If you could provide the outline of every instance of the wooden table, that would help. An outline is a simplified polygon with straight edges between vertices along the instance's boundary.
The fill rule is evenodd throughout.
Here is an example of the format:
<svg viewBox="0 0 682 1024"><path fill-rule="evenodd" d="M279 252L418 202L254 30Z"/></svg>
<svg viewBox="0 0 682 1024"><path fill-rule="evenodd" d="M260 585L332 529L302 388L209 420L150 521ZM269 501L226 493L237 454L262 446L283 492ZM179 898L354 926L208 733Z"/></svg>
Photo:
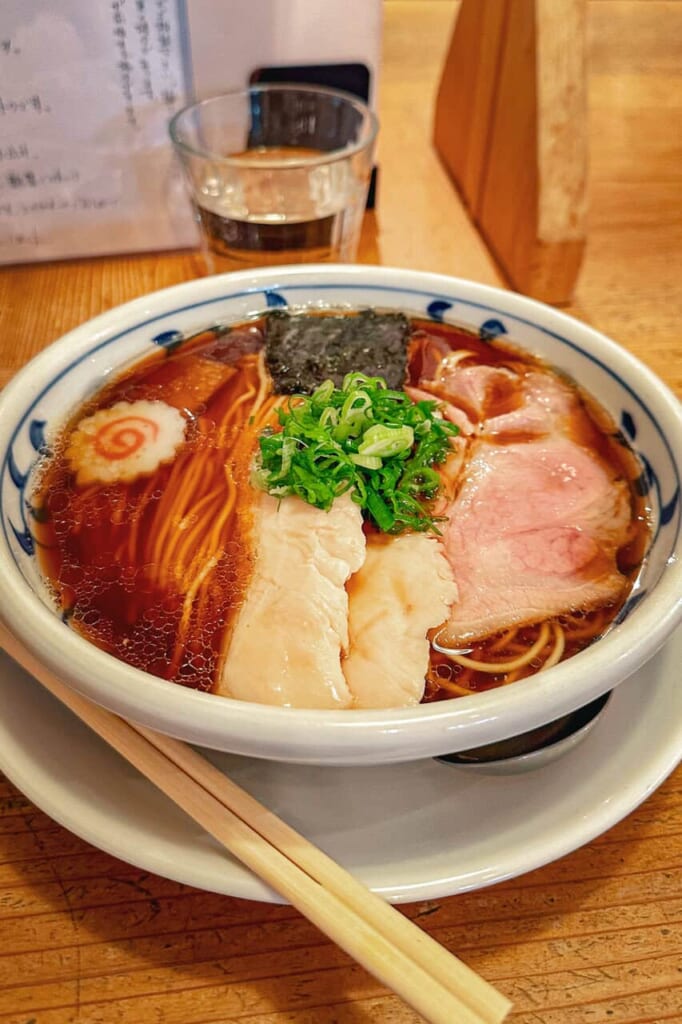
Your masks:
<svg viewBox="0 0 682 1024"><path fill-rule="evenodd" d="M418 1018L291 910L206 894L145 874L94 849L53 823L7 781L0 780L0 1024L197 1024L238 1021L242 1024L406 1024ZM403 908L405 912L514 1000L513 1021L528 1024L636 1024L682 1020L682 774L679 769L638 810L593 843L540 870L488 890ZM587 256L571 311L619 340L677 390L682 390L682 288L682 2L595 0L589 10L591 45L591 226ZM381 107L381 182L379 211L366 223L361 260L446 272L494 283L502 282L430 146L430 104L455 10L450 0L387 0ZM8 268L0 272L0 384L34 353L78 322L137 295L196 276L201 268L196 254L187 252Z"/></svg>

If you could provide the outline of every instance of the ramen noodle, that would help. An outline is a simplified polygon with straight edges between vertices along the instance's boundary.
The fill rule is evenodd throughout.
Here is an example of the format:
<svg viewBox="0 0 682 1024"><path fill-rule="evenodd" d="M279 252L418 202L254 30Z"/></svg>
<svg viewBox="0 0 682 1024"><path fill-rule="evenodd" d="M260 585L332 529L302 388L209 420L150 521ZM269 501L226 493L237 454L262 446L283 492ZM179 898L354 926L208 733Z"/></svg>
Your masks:
<svg viewBox="0 0 682 1024"><path fill-rule="evenodd" d="M607 414L574 383L527 353L454 326L402 315L380 330L381 314L357 316L371 342L351 344L353 314L312 314L295 318L315 333L328 326L343 343L329 342L321 369L301 357L293 370L288 353L269 348L269 336L295 345L295 330L278 312L227 328L211 329L155 353L124 372L76 411L40 467L32 500L37 547L44 575L66 621L87 639L128 664L179 685L247 700L308 707L391 707L448 699L515 682L577 653L608 630L632 590L649 537L648 512L636 486L642 468ZM319 417L308 427L338 438L342 414L351 436L335 444L341 454L337 465L320 442L314 472L333 474L327 508L303 468L290 461L316 445L285 426L316 407ZM400 411L402 423L374 424L371 402ZM296 382L297 398L277 387L277 359ZM435 433L437 440L414 469L418 445ZM392 504L374 488L378 479L401 498ZM277 449L279 472L265 473L267 452ZM343 412L342 381L349 381L350 408ZM386 348L371 350L372 331Z"/></svg>

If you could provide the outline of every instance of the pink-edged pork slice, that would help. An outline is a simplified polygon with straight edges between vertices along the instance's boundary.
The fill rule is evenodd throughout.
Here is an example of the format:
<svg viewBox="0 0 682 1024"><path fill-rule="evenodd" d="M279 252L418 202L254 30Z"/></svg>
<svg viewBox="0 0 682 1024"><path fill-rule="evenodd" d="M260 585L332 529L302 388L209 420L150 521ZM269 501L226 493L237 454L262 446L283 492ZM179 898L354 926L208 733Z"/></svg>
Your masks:
<svg viewBox="0 0 682 1024"><path fill-rule="evenodd" d="M514 409L487 419L482 423L481 432L488 440L517 439L524 435L530 437L570 430L571 419L585 415L581 408L576 391L553 374L542 371L532 371L525 374L519 379L518 390L519 401Z"/></svg>
<svg viewBox="0 0 682 1024"><path fill-rule="evenodd" d="M255 506L254 541L257 551L253 577L233 627L218 688L220 694L247 701L303 708L345 708L353 701L341 667L341 658L348 648L348 598L345 585L349 577L361 567L365 556L365 540L360 509L347 494L337 499L327 513L295 497L279 499L261 493Z"/></svg>
<svg viewBox="0 0 682 1024"><path fill-rule="evenodd" d="M349 652L342 666L356 708L393 708L417 705L422 698L429 661L429 630L443 624L457 593L451 570L441 545L434 536L414 532L396 537L372 538L368 543L364 565L349 581Z"/></svg>
<svg viewBox="0 0 682 1024"><path fill-rule="evenodd" d="M558 436L500 446L479 440L473 444L464 482L448 510L449 520L443 542L460 593L438 642L454 647L515 625L529 624L576 609L589 609L621 597L626 581L617 568L616 553L629 537L630 507L627 488L602 461L566 436Z"/></svg>
<svg viewBox="0 0 682 1024"><path fill-rule="evenodd" d="M473 422L479 422L485 419L488 414L489 409L502 403L507 404L514 403L518 389L518 375L511 370L501 366L475 365L461 365L461 360L450 364L447 356L442 363L434 384L447 399L454 405L465 411ZM425 386L424 382L420 382L421 386Z"/></svg>

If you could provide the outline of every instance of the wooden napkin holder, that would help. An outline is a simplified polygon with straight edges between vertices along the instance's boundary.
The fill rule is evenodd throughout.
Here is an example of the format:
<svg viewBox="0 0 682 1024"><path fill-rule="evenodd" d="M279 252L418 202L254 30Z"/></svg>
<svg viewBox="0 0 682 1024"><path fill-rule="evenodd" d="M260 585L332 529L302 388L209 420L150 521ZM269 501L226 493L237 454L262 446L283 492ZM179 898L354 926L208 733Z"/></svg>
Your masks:
<svg viewBox="0 0 682 1024"><path fill-rule="evenodd" d="M440 81L435 110L434 143L491 252L516 290L553 304L569 303L581 264L585 243L587 154L585 0L462 0Z"/></svg>

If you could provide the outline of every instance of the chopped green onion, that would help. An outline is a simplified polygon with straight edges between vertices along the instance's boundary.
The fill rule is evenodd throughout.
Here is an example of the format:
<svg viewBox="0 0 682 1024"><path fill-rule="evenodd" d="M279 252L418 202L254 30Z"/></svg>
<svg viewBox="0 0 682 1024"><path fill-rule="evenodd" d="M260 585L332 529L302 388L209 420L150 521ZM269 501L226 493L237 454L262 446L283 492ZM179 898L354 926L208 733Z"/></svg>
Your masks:
<svg viewBox="0 0 682 1024"><path fill-rule="evenodd" d="M371 427L365 431L362 442L358 446L358 451L363 454L370 455L375 455L383 458L400 454L411 450L414 442L414 431L410 426L406 425L399 427L387 426L378 424Z"/></svg>
<svg viewBox="0 0 682 1024"><path fill-rule="evenodd" d="M325 427L330 423L333 428L337 426L339 419L339 414L338 410L329 406L324 408L321 414L319 422L321 427Z"/></svg>
<svg viewBox="0 0 682 1024"><path fill-rule="evenodd" d="M353 464L367 469L376 470L382 468L382 460L380 457L376 456L361 454L355 454L351 453L349 457Z"/></svg>
<svg viewBox="0 0 682 1024"><path fill-rule="evenodd" d="M334 384L332 380L326 380L323 384L318 387L313 393L311 397L311 404L326 407L330 400L334 391Z"/></svg>
<svg viewBox="0 0 682 1024"><path fill-rule="evenodd" d="M441 416L436 400L413 402L405 392L388 389L385 379L350 372L339 389L326 380L309 396L292 396L287 407L278 409L279 430L263 430L251 477L253 485L279 498L294 494L318 508L329 509L336 497L348 491L370 521L384 532L398 533L405 529L437 531L437 519L430 514L428 505L437 495L442 481L434 467L445 461L451 449L451 439L459 429Z"/></svg>
<svg viewBox="0 0 682 1024"><path fill-rule="evenodd" d="M297 446L297 442L295 438L290 436L285 436L280 447L279 452L281 460L281 466L278 472L271 473L270 482L276 482L286 477L290 471L294 453Z"/></svg>

